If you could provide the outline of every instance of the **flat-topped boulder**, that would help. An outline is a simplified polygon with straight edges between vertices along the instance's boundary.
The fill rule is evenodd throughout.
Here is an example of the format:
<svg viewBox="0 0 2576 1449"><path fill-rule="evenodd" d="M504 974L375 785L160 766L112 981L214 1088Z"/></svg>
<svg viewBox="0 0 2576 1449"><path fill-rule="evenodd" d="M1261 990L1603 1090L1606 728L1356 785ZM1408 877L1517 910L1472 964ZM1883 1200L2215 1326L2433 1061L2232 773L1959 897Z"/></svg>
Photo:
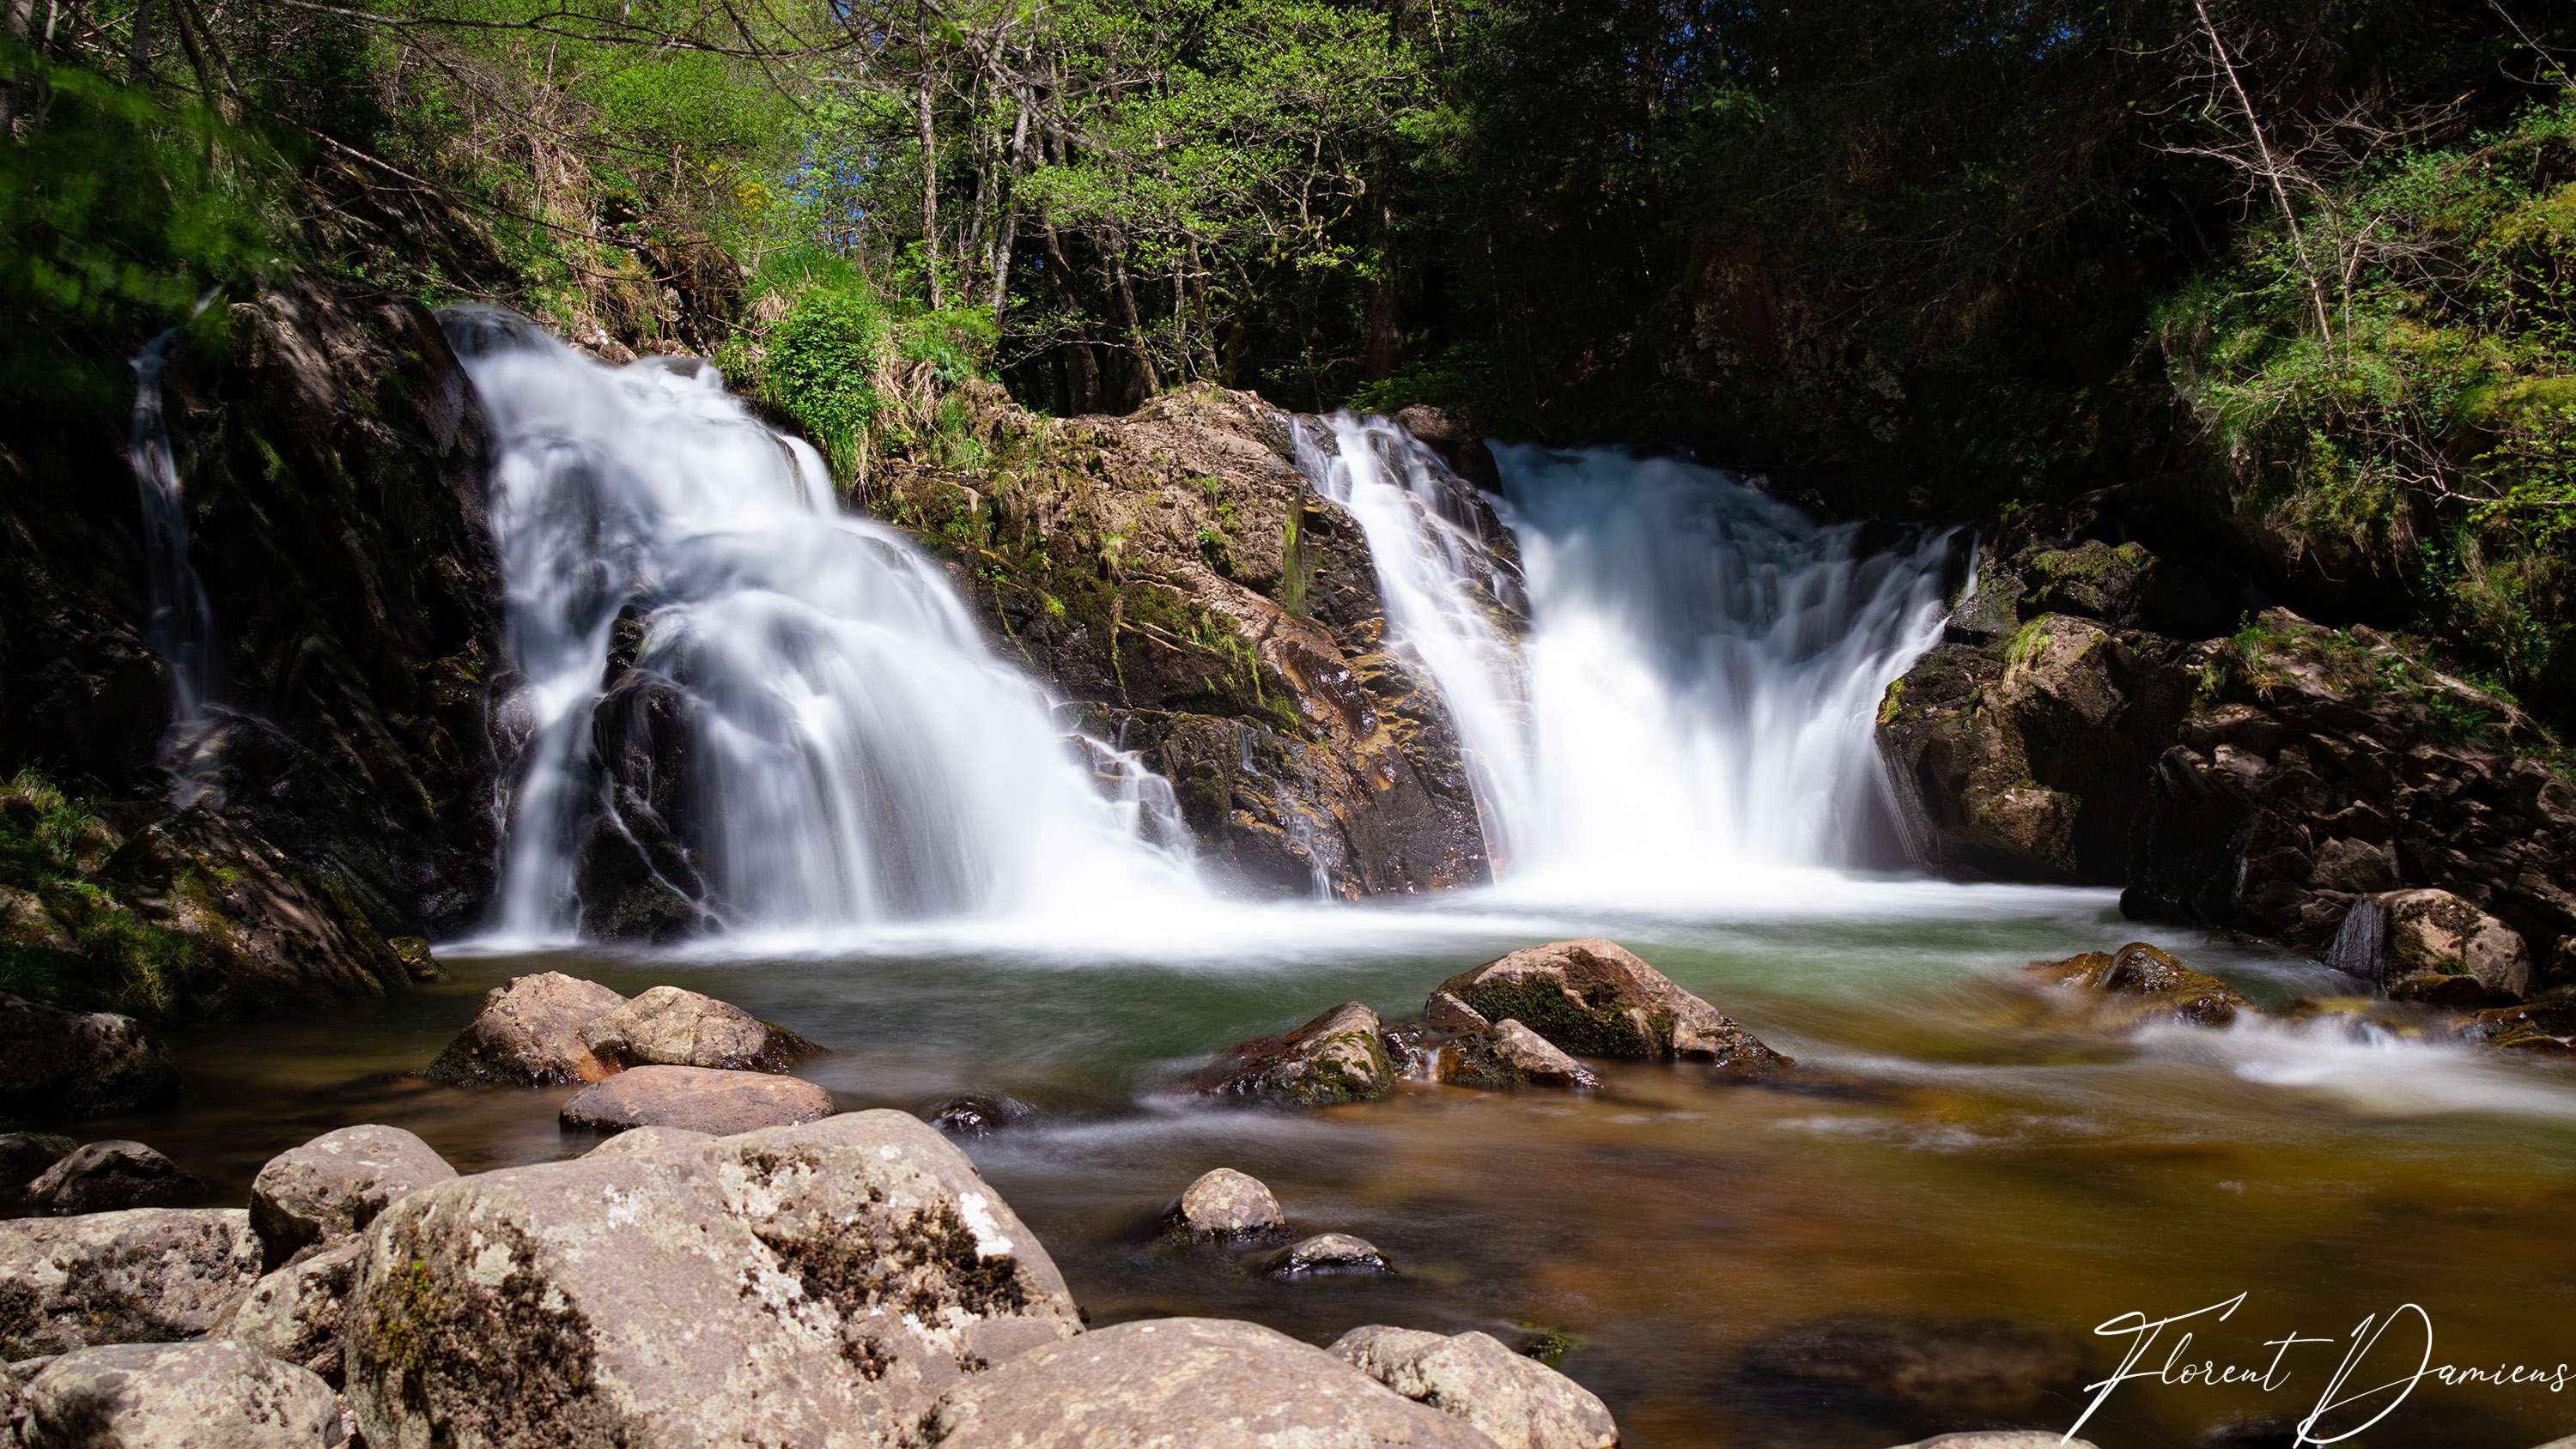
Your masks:
<svg viewBox="0 0 2576 1449"><path fill-rule="evenodd" d="M1758 1072L1790 1064L1788 1059L1769 1048L1710 1003L1684 989L1627 950L1607 940L1594 938L1545 944L1516 951L1443 981L1433 992L1428 1012L1453 1017L1456 1009L1438 1000L1444 994L1490 1022L1513 1020L1574 1056L1630 1058L1700 1057L1739 1071Z"/></svg>
<svg viewBox="0 0 2576 1449"><path fill-rule="evenodd" d="M1144 1449L1150 1445L1204 1449L1494 1449L1494 1441L1462 1420L1404 1398L1338 1358L1268 1328L1228 1320L1168 1318L1116 1325L1035 1350L951 1389L920 1423L921 1442L939 1449Z"/></svg>
<svg viewBox="0 0 2576 1449"><path fill-rule="evenodd" d="M2190 968L2169 953L2148 943L2132 942L2115 953L2089 952L2058 961L2032 962L2024 969L2031 977L2051 985L2078 988L2110 998L2129 998L2152 1012L2194 1025L2225 1026L2242 1014L2260 1014L2256 1006L2219 979Z"/></svg>
<svg viewBox="0 0 2576 1449"><path fill-rule="evenodd" d="M829 1116L836 1110L828 1091L810 1082L766 1073L681 1066L646 1066L627 1069L576 1094L559 1112L563 1127L609 1134L643 1126L679 1128L719 1136L813 1121Z"/></svg>
<svg viewBox="0 0 2576 1449"><path fill-rule="evenodd" d="M959 1150L908 1113L878 1110L716 1139L660 1130L569 1160L464 1177L416 1192L389 1207L365 1233L345 1335L347 1396L368 1444L591 1444L891 1443L959 1382L1079 1329L1076 1307L1043 1247Z"/></svg>
<svg viewBox="0 0 2576 1449"><path fill-rule="evenodd" d="M513 978L487 992L473 1020L426 1070L430 1079L452 1084L545 1085L602 1080L617 1068L593 1052L583 1034L592 1022L625 1004L625 998L610 988L555 971Z"/></svg>
<svg viewBox="0 0 2576 1449"><path fill-rule="evenodd" d="M1489 1437L1501 1449L1611 1449L1619 1440L1614 1418L1600 1399L1558 1371L1513 1351L1488 1334L1472 1331L1451 1336L1375 1325L1350 1330L1327 1350L1403 1396L1463 1420Z"/></svg>
<svg viewBox="0 0 2576 1449"><path fill-rule="evenodd" d="M1227 1050L1201 1079L1200 1090L1209 1095L1242 1098L1284 1105L1313 1106L1376 1099L1394 1092L1397 1071L1384 1041L1384 1025L1374 1010L1354 1001L1335 1008L1283 1035L1249 1040Z"/></svg>
<svg viewBox="0 0 2576 1449"><path fill-rule="evenodd" d="M26 1385L23 1442L28 1449L325 1449L342 1441L340 1410L331 1389L312 1373L228 1342L107 1345L76 1350L54 1359Z"/></svg>
<svg viewBox="0 0 2576 1449"><path fill-rule="evenodd" d="M726 1002L674 986L653 987L590 1021L581 1032L584 1044L600 1060L627 1068L662 1065L785 1073L822 1050L792 1031L762 1020Z"/></svg>
<svg viewBox="0 0 2576 1449"><path fill-rule="evenodd" d="M210 1331L222 1309L258 1278L261 1260L259 1244L242 1209L146 1208L66 1217L0 1221L0 1358L15 1360L104 1343L172 1340Z"/></svg>
<svg viewBox="0 0 2576 1449"><path fill-rule="evenodd" d="M337 1241L364 1229L386 1206L415 1190L456 1177L455 1169L416 1135L398 1128L370 1124L337 1129L270 1159L253 1180L249 1210L254 1230L260 1235L269 1267L277 1267L308 1246Z"/></svg>

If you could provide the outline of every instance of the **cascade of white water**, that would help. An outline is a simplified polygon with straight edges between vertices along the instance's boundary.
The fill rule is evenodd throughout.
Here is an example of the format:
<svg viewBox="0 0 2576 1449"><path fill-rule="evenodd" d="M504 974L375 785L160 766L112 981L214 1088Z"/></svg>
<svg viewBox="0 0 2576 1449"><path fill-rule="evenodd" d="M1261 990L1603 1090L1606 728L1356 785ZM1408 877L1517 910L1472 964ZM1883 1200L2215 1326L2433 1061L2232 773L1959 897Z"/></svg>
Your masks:
<svg viewBox="0 0 2576 1449"><path fill-rule="evenodd" d="M168 347L178 333L175 327L156 336L129 361L138 383L128 437L128 458L140 502L148 597L147 641L164 663L171 696L171 719L160 744L159 764L172 775L172 801L183 806L193 802L205 786L183 763L187 747L204 726L214 686L214 650L211 608L190 558L184 492L166 422L162 380Z"/></svg>
<svg viewBox="0 0 2576 1449"><path fill-rule="evenodd" d="M524 739L509 797L498 927L509 936L551 937L577 930L576 849L603 791L592 726L621 609L644 611L632 669L670 683L685 700L692 830L717 916L734 928L791 932L950 916L1081 915L1128 909L1140 896L1190 888L1188 843L1170 787L1130 754L1063 728L1035 684L989 652L942 570L891 529L841 511L814 450L752 419L707 365L651 359L613 370L505 318L462 312L449 325L500 440L492 514L506 581L507 651L523 682L501 708Z"/></svg>
<svg viewBox="0 0 2576 1449"><path fill-rule="evenodd" d="M1505 495L1495 509L1519 544L1531 626L1516 650L1487 607L1497 564L1478 532L1441 506L1462 485L1421 445L1385 419L1334 418L1330 454L1310 435L1309 474L1366 529L1395 633L1437 683L1464 740L1499 874L1509 886L1553 894L1689 900L1744 872L1774 867L1870 865L1901 857L1902 837L1872 737L1873 714L1886 688L1939 634L1949 538L1929 533L1892 552L1864 549L1858 526L1824 527L1714 469L1606 450L1497 449Z"/></svg>

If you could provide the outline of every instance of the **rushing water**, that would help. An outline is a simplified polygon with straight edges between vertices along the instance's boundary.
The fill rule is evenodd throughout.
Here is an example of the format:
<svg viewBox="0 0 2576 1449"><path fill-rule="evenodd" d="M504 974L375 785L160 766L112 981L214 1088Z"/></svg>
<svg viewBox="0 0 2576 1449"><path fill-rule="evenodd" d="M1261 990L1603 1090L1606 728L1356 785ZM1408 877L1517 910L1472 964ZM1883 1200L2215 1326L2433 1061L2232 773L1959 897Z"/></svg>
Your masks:
<svg viewBox="0 0 2576 1449"><path fill-rule="evenodd" d="M1458 725L1499 876L1518 892L1571 900L1653 900L1686 905L1729 892L1748 872L1903 864L1907 851L1871 733L1872 716L1886 688L1939 634L1950 538L1931 531L1896 549L1870 549L1859 526L1822 527L1718 470L1611 450L1498 449L1505 496L1497 511L1519 547L1530 629L1516 644L1496 613L1517 591L1457 477L1391 421L1342 415L1301 431L1301 459L1320 491L1349 508L1365 528L1395 634L1436 682Z"/></svg>
<svg viewBox="0 0 2576 1449"><path fill-rule="evenodd" d="M173 803L188 805L205 789L205 782L184 764L190 744L205 724L214 688L215 655L211 607L190 558L184 489L167 426L162 376L177 328L160 333L130 360L138 384L128 437L128 461L138 488L148 595L147 641L163 662L169 684L171 717L161 742L158 763L171 774Z"/></svg>
<svg viewBox="0 0 2576 1449"><path fill-rule="evenodd" d="M1124 753L1069 733L1033 682L992 655L940 568L895 531L837 508L827 471L811 448L750 418L710 366L656 358L609 369L506 319L466 313L452 327L500 438L493 516L506 578L507 653L522 682L500 709L526 737L506 804L508 841L496 925L508 937L561 939L578 929L577 852L594 815L610 808L594 728L622 610L641 614L634 669L681 692L691 777L681 782L714 920L743 932L793 932L947 916L1058 918L1188 889L1187 849L1169 792Z"/></svg>

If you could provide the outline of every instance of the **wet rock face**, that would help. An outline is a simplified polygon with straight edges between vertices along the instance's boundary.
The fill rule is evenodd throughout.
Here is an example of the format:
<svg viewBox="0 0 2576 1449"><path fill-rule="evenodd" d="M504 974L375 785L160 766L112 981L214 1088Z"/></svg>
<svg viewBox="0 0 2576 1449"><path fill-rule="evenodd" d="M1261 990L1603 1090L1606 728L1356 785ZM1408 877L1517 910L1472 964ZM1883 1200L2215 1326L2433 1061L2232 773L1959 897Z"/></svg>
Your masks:
<svg viewBox="0 0 2576 1449"><path fill-rule="evenodd" d="M1491 1021L1513 1020L1573 1056L1707 1059L1734 1070L1760 1072L1789 1064L1712 1004L1686 991L1632 953L1607 940L1587 939L1525 948L1441 982L1433 997L1446 994Z"/></svg>
<svg viewBox="0 0 2576 1449"><path fill-rule="evenodd" d="M40 1212L56 1214L102 1213L134 1208L171 1207L187 1203L204 1191L206 1185L155 1149L139 1142L112 1140L87 1143L61 1158L27 1187L28 1205Z"/></svg>
<svg viewBox="0 0 2576 1449"><path fill-rule="evenodd" d="M657 986L591 1021L583 1030L584 1044L600 1059L627 1067L662 1065L784 1073L821 1050L790 1030L760 1020L728 1003L673 986Z"/></svg>
<svg viewBox="0 0 2576 1449"><path fill-rule="evenodd" d="M604 807L591 824L575 862L575 888L584 905L584 929L599 936L667 941L702 930L715 895L698 865L696 823L688 788L693 750L689 702L684 692L664 676L634 669L632 643L612 649L602 699L593 707L593 744L603 772ZM631 605L616 620L619 641L641 634L641 610Z"/></svg>
<svg viewBox="0 0 2576 1449"><path fill-rule="evenodd" d="M2033 978L2051 985L2077 987L2110 997L2131 999L2188 1024L2216 1027L2229 1025L2241 1014L2260 1014L2251 1002L2219 979L2191 969L2167 952L2148 943L2131 943L2115 953L2089 952L2057 962L2031 962L2026 970Z"/></svg>
<svg viewBox="0 0 2576 1449"><path fill-rule="evenodd" d="M876 480L925 546L948 557L1006 657L1015 657L1083 711L1087 729L1141 756L1169 781L1207 870L1261 894L1358 896L1443 889L1488 879L1481 829L1453 727L1434 687L1391 652L1374 570L1357 520L1313 492L1295 466L1290 417L1249 394L1205 389L1159 396L1127 418L1037 419L995 394L965 393L992 465L971 474L898 461ZM1459 505L1492 522L1474 486L1458 480Z"/></svg>
<svg viewBox="0 0 2576 1449"><path fill-rule="evenodd" d="M613 1133L640 1127L665 1127L722 1135L815 1121L835 1111L829 1092L809 1082L765 1073L678 1066L644 1066L623 1071L578 1093L560 1109L561 1125L572 1130Z"/></svg>
<svg viewBox="0 0 2576 1449"><path fill-rule="evenodd" d="M1317 1106L1379 1098L1393 1092L1398 1075L1384 1040L1384 1025L1374 1011L1357 1002L1342 1005L1279 1037L1253 1039L1229 1049L1199 1081L1203 1094L1298 1106Z"/></svg>
<svg viewBox="0 0 2576 1449"><path fill-rule="evenodd" d="M365 1236L346 1337L348 1394L369 1444L884 1442L963 1377L1077 1329L1075 1306L1043 1248L955 1148L909 1115L881 1110L715 1140L678 1132L639 1134L577 1160L461 1178L393 1205Z"/></svg>
<svg viewBox="0 0 2576 1449"><path fill-rule="evenodd" d="M324 1449L341 1441L341 1417L331 1389L312 1373L228 1342L179 1344L132 1344L82 1349L57 1358L27 1384L24 1442L30 1449Z"/></svg>
<svg viewBox="0 0 2576 1449"><path fill-rule="evenodd" d="M555 972L513 978L488 992L472 1021L426 1070L431 1079L452 1084L540 1085L599 1081L616 1069L593 1052L583 1035L591 1023L625 1004L625 998L607 987Z"/></svg>
<svg viewBox="0 0 2576 1449"><path fill-rule="evenodd" d="M205 1334L222 1310L259 1276L260 1248L243 1210L147 1208L60 1218L37 1218L0 1222L0 1356L13 1360L101 1343L156 1342Z"/></svg>
<svg viewBox="0 0 2576 1449"><path fill-rule="evenodd" d="M0 992L0 1122L19 1125L89 1117L164 1101L177 1089L175 1073L167 1052L131 1017L109 1013L74 1012Z"/></svg>
<svg viewBox="0 0 2576 1449"><path fill-rule="evenodd" d="M1188 1444L1195 1449L1253 1449L1294 1444L1303 1449L1493 1449L1493 1441L1468 1424L1398 1395L1332 1355L1264 1327L1222 1320L1175 1318L1123 1324L1038 1349L950 1390L921 1422L922 1442L945 1449L1082 1449L1097 1445Z"/></svg>
<svg viewBox="0 0 2576 1449"><path fill-rule="evenodd" d="M253 1180L249 1212L269 1267L275 1268L309 1247L336 1242L365 1229L387 1206L414 1191L456 1177L455 1170L421 1139L402 1129L378 1125L363 1125L335 1130L267 1161Z"/></svg>
<svg viewBox="0 0 2576 1449"><path fill-rule="evenodd" d="M2504 703L2426 665L2395 642L2365 629L2333 632L2276 609L2234 639L2208 647L2200 696L2157 763L2140 821L2124 906L2134 914L2180 917L2260 933L2310 950L2326 947L2358 899L2402 887L2446 891L2521 936L2535 978L2564 972L2576 917L2576 789L2538 759L2516 753L2540 741L2537 728ZM2484 951L2492 959L2511 955L2500 941Z"/></svg>
<svg viewBox="0 0 2576 1449"><path fill-rule="evenodd" d="M1309 1237L1262 1257L1254 1269L1266 1277L1282 1279L1348 1275L1381 1276L1393 1271L1383 1251L1367 1240L1345 1233L1326 1233Z"/></svg>
<svg viewBox="0 0 2576 1449"><path fill-rule="evenodd" d="M1616 1424L1603 1402L1561 1373L1512 1351L1487 1334L1472 1332L1449 1336L1382 1326L1352 1329L1327 1350L1402 1395L1466 1421L1503 1449L1610 1449L1619 1442Z"/></svg>

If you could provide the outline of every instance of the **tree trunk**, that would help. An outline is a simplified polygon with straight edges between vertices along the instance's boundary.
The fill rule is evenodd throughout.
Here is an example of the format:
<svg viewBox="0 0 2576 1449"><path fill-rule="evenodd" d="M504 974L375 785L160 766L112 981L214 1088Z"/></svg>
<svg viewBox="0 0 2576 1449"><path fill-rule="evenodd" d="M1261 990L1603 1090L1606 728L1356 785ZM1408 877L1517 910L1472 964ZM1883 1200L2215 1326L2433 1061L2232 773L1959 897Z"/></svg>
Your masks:
<svg viewBox="0 0 2576 1449"><path fill-rule="evenodd" d="M9 0L7 26L8 37L15 48L25 48L28 44L32 21L33 0ZM0 142L6 142L17 112L17 85L12 79L0 76Z"/></svg>
<svg viewBox="0 0 2576 1449"><path fill-rule="evenodd" d="M1141 401L1161 391L1161 381L1152 359L1126 261L1125 237L1121 233L1112 236L1112 269L1115 291L1142 388Z"/></svg>
<svg viewBox="0 0 2576 1449"><path fill-rule="evenodd" d="M916 96L918 138L922 157L923 179L922 211L925 267L928 277L928 292L931 309L938 310L945 306L941 273L938 216L938 168L933 110L933 70L926 46Z"/></svg>
<svg viewBox="0 0 2576 1449"><path fill-rule="evenodd" d="M1101 405L1101 390L1098 366L1088 338L1079 338L1065 345L1069 411L1077 414L1098 411ZM1046 258L1045 272L1050 276L1062 310L1068 317L1079 318L1084 312L1071 284L1073 273L1058 232L1050 218L1041 222L1041 237Z"/></svg>

